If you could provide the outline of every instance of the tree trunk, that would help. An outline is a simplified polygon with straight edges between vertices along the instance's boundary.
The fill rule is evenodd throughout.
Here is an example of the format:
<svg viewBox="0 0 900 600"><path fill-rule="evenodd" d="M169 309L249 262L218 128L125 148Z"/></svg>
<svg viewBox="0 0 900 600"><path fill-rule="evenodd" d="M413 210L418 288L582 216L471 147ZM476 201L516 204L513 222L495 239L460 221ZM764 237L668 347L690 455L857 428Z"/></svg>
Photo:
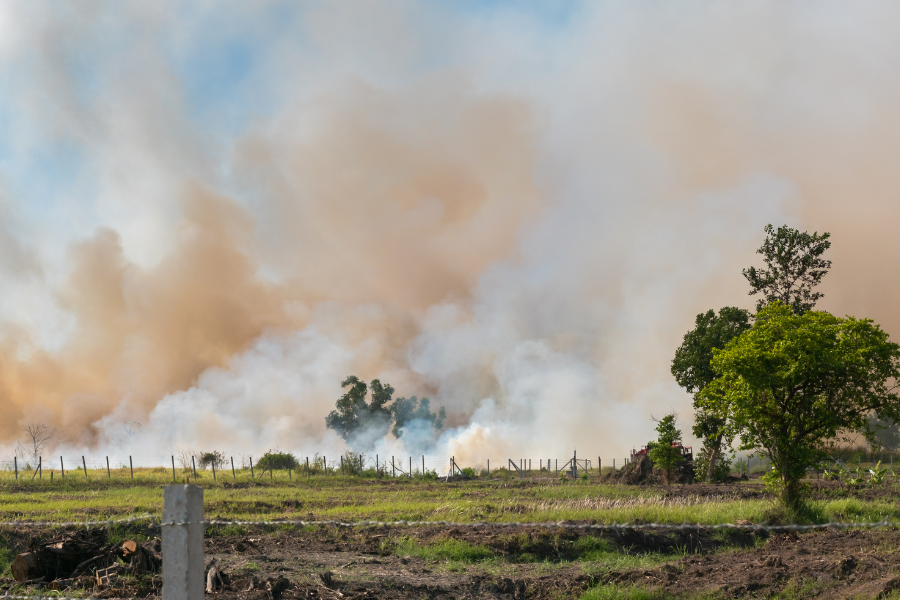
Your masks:
<svg viewBox="0 0 900 600"><path fill-rule="evenodd" d="M711 446L709 449L709 462L706 477L706 481L711 484L713 481L715 465L719 452L719 446Z"/></svg>
<svg viewBox="0 0 900 600"><path fill-rule="evenodd" d="M10 567L11 572L14 578L17 582L21 582L38 578L44 575L37 560L39 554L35 553L24 553L16 556Z"/></svg>

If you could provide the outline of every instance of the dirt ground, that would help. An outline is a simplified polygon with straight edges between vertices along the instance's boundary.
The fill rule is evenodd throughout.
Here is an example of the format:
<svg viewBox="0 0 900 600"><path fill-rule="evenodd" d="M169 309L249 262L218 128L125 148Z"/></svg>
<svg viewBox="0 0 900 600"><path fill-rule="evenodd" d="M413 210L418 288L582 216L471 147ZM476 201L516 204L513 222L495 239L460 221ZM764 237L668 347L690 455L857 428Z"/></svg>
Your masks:
<svg viewBox="0 0 900 600"><path fill-rule="evenodd" d="M603 578L604 582L640 584L649 588L661 588L675 596L704 591L718 592L717 596L725 598L768 597L790 586L800 589L795 598L817 597L822 599L855 598L880 598L900 588L900 556L897 552L900 532L892 530L876 531L826 531L804 534L783 534L770 537L763 547L755 550L690 556L653 570L610 573Z"/></svg>
<svg viewBox="0 0 900 600"><path fill-rule="evenodd" d="M726 541L708 532L658 535L630 532L603 535L623 553L671 552L674 559L656 568L618 571L603 568L602 564L573 561L567 550L581 534L576 531L519 530L490 526L476 529L432 527L410 530L379 528L356 530L326 528L206 537L205 555L208 565L214 561L223 574L223 586L209 597L222 599L277 600L296 598L349 599L378 598L399 599L450 598L556 599L577 598L592 585L646 586L677 598L705 591L722 598L765 598L784 591L786 587L802 588L795 598L877 598L900 588L900 531L823 531L806 534L781 534L759 540L750 533L737 533ZM397 555L393 544L399 536L410 536L426 544L453 538L488 547L497 555L511 560L466 564ZM92 597L159 597L161 581L158 575L124 578L110 587L92 588L89 579L78 582ZM17 532L16 545L29 546L29 533ZM532 562L513 562L526 545ZM6 593L13 581L0 580L0 594ZM145 543L150 550L159 551L158 538ZM36 593L42 588L34 586L27 592Z"/></svg>

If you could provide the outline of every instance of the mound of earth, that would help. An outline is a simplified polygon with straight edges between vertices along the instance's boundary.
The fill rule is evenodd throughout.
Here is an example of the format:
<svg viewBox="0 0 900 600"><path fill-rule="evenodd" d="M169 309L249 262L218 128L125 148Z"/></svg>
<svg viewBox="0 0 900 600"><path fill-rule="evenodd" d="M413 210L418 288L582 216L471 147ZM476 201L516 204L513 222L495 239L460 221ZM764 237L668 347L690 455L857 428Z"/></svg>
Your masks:
<svg viewBox="0 0 900 600"><path fill-rule="evenodd" d="M654 467L653 463L647 455L640 455L619 469L610 472L601 479L605 483L612 483L634 485L664 484L664 478L662 472ZM692 483L694 479L694 471L693 464L683 460L676 468L672 483Z"/></svg>

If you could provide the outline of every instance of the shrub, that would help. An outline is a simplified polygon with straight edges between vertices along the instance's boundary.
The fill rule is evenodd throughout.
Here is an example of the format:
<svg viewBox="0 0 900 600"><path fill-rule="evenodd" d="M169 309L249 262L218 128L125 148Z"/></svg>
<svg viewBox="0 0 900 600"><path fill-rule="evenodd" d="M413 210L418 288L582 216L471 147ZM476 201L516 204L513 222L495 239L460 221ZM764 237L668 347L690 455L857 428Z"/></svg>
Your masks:
<svg viewBox="0 0 900 600"><path fill-rule="evenodd" d="M269 450L258 461L256 466L262 472L268 470L285 470L290 469L295 470L301 465L293 454Z"/></svg>
<svg viewBox="0 0 900 600"><path fill-rule="evenodd" d="M722 453L717 457L712 479L711 483L717 483L727 481L731 473L733 456L729 456ZM705 480L709 465L709 454L707 448L703 448L697 455L694 462L694 468L696 476L695 481L699 481Z"/></svg>
<svg viewBox="0 0 900 600"><path fill-rule="evenodd" d="M213 451L209 452L202 452L197 455L197 467L201 469L206 469L213 466L218 469L224 466L226 461L225 453L220 451Z"/></svg>

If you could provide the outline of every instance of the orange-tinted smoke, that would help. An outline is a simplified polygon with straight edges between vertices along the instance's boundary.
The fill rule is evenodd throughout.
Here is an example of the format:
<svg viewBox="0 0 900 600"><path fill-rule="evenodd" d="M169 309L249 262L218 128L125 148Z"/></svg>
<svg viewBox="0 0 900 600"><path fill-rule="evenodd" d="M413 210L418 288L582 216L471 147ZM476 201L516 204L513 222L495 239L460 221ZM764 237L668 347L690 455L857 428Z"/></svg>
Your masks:
<svg viewBox="0 0 900 600"><path fill-rule="evenodd" d="M176 243L157 266L143 268L127 260L118 232L105 228L70 246L71 275L57 294L59 304L76 320L67 342L57 353L40 350L22 357L29 340L9 335L0 352L0 436L9 442L21 437L20 423L42 421L58 428L55 443L90 445L101 437L95 422L113 412L141 422L165 394L189 388L207 368L221 366L267 331L291 331L305 326L311 308L322 301L355 306L370 303L384 307L388 316L381 358L363 367L365 378L405 364L405 346L417 333L415 315L441 299L465 297L483 267L512 251L521 221L537 207L537 194L531 180L533 146L528 112L521 104L504 98L472 98L446 85L400 97L371 90L354 90L343 104L323 100L319 127L308 137L260 130L250 134L237 153L234 167L258 192L245 204L196 184L185 182ZM364 337L361 323L349 316L340 324L345 338ZM434 93L445 97L438 107L425 102Z"/></svg>

